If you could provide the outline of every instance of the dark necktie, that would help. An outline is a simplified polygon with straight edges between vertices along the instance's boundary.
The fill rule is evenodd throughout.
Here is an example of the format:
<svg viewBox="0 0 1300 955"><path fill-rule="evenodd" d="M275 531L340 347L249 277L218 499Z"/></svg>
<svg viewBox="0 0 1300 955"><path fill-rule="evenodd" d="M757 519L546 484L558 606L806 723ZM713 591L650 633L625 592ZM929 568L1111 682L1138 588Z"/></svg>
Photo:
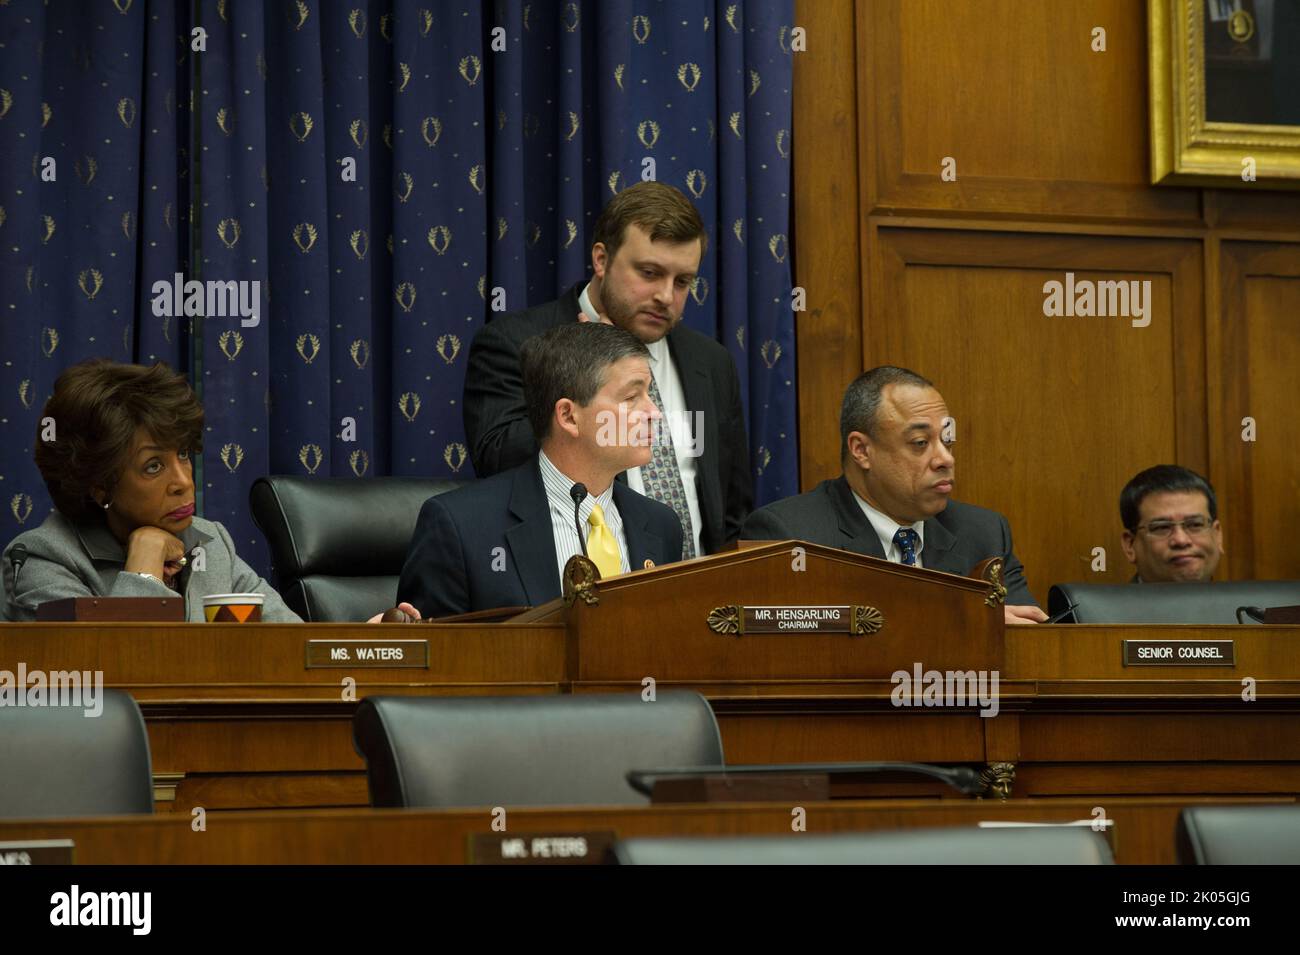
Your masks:
<svg viewBox="0 0 1300 955"><path fill-rule="evenodd" d="M915 566L917 562L916 545L920 537L915 530L908 528L900 528L893 537L893 542L899 549L902 564Z"/></svg>

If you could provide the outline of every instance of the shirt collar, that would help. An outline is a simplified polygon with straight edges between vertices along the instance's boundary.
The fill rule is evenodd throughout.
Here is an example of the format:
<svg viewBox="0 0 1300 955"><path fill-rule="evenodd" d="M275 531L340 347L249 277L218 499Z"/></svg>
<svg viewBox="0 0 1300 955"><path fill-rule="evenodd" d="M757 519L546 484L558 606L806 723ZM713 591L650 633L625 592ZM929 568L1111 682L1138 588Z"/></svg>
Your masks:
<svg viewBox="0 0 1300 955"><path fill-rule="evenodd" d="M667 335L657 341L646 345L650 355L652 367L657 367L668 355L668 348ZM589 292L590 282L583 289L579 296L579 306L589 321L598 322L600 318L599 314L594 308L591 303Z"/></svg>
<svg viewBox="0 0 1300 955"><path fill-rule="evenodd" d="M113 534L104 520L93 516L73 524L74 528L84 549L93 560L111 561L124 564L127 556L127 549ZM178 535L186 547L186 553L191 552L195 546L206 543L211 540L211 536L199 530L192 524Z"/></svg>
<svg viewBox="0 0 1300 955"><path fill-rule="evenodd" d="M924 546L924 522L920 521L906 525L900 524L890 517L869 504L854 490L854 498L880 539L884 554L888 555L890 549L894 544L894 536L900 528L909 528L917 533L918 539L915 551L919 556Z"/></svg>
<svg viewBox="0 0 1300 955"><path fill-rule="evenodd" d="M570 491L575 482L556 467L543 451L539 451L539 468L550 508L567 516L573 513L573 501ZM604 514L610 514L615 482L611 482L602 494L594 496L589 493L580 504L578 510L578 519L585 524L594 506L599 504Z"/></svg>
<svg viewBox="0 0 1300 955"><path fill-rule="evenodd" d="M590 282L583 289L579 296L579 304L581 309L589 321L598 322L600 317L592 305L589 293Z"/></svg>

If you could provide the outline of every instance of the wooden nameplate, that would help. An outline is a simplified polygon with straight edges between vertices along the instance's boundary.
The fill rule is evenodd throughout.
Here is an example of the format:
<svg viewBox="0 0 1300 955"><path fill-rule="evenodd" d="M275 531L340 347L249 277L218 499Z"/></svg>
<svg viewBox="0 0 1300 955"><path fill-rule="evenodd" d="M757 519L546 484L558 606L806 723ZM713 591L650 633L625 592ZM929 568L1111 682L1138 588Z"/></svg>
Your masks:
<svg viewBox="0 0 1300 955"><path fill-rule="evenodd" d="M187 619L184 600L180 595L168 598L142 597L71 597L45 602L38 606L35 619L40 622L182 622Z"/></svg>

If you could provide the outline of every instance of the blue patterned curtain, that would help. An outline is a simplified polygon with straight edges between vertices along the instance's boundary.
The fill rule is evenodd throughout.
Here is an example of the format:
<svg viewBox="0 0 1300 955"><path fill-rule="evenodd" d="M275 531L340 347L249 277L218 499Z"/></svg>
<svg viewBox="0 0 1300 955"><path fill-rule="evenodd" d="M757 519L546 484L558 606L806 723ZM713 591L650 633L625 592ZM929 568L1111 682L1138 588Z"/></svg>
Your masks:
<svg viewBox="0 0 1300 955"><path fill-rule="evenodd" d="M122 360L162 360L184 369L189 349L187 329L178 323L140 322L150 305L141 275L169 275L183 268L188 251L188 56L178 37L187 30L175 3L122 0L88 3L13 0L0 7L0 509L3 541L43 521L51 506L32 456L39 414L58 374L68 365L97 355Z"/></svg>
<svg viewBox="0 0 1300 955"><path fill-rule="evenodd" d="M745 395L759 503L797 492L797 441L789 254L792 0L755 3L625 0L580 3L384 0L201 1L190 21L176 22L176 4L16 0L0 10L0 85L13 99L0 123L3 170L2 337L0 491L29 503L9 517L11 533L39 522L49 506L30 457L37 413L60 367L95 353L137 361L160 357L191 373L208 412L199 504L203 515L227 524L246 559L265 571L266 549L247 512L248 487L259 474L470 476L459 406L469 340L496 307L512 310L550 299L587 274L594 216L614 193L650 173L689 195L704 215L711 241L684 320L725 343L736 359ZM180 270L187 280L258 283L259 324L230 315L158 316L150 289ZM59 154L58 183L42 187L31 174L32 153ZM45 213L63 221L44 244ZM202 28L202 50L190 52L192 26ZM83 174L92 154L99 168L89 186ZM54 110L43 128L42 102Z"/></svg>

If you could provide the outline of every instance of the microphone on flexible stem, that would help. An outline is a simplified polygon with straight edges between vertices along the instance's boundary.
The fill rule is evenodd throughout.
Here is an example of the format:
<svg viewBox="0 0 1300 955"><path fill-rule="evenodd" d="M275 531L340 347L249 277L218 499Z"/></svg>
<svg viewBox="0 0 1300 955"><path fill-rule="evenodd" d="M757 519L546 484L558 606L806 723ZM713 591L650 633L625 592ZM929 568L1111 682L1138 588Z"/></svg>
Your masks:
<svg viewBox="0 0 1300 955"><path fill-rule="evenodd" d="M571 487L570 495L574 502L574 510L575 528L577 531L583 556L587 557L587 550L579 516L580 505L587 495L587 490L584 483L576 483Z"/></svg>
<svg viewBox="0 0 1300 955"><path fill-rule="evenodd" d="M14 582L15 589L17 583L18 575L28 556L28 550L26 545L20 543L14 545L10 552L10 561L13 568Z"/></svg>
<svg viewBox="0 0 1300 955"><path fill-rule="evenodd" d="M1072 614L1074 610L1078 609L1078 604L1074 602L1069 602L1067 607L1042 622L1048 624L1052 624L1057 623L1067 616Z"/></svg>
<svg viewBox="0 0 1300 955"><path fill-rule="evenodd" d="M1253 619L1256 623L1264 623L1264 608L1249 606L1243 606L1236 609L1236 616L1239 624L1244 624L1243 615L1248 616Z"/></svg>

